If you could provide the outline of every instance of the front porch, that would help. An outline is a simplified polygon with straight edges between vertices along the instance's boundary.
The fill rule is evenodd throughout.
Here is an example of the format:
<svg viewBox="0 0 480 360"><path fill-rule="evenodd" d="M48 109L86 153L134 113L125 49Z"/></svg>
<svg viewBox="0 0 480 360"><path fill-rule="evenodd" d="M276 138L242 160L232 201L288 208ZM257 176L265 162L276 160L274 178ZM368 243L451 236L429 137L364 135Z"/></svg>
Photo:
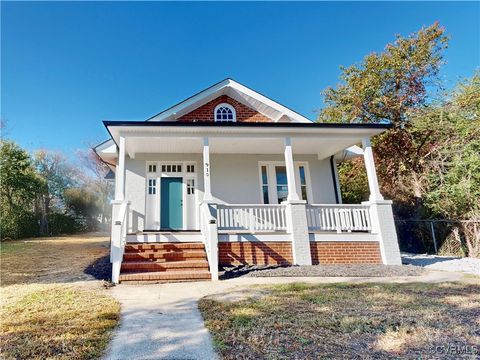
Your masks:
<svg viewBox="0 0 480 360"><path fill-rule="evenodd" d="M211 279L218 279L218 265L247 264L289 264L304 265L334 263L371 263L400 264L400 258L390 202L384 200L379 191L369 137L381 131L383 126L370 127L366 126L339 128L332 126L309 126L315 124L262 126L255 124L236 126L149 123L145 125L113 124L105 123L118 145L115 197L113 204L112 246L111 259L113 264L112 281L119 282L126 244L150 243L155 248L156 244L197 243L203 245ZM364 156L371 194L369 201L358 205L341 204L341 197L336 170L336 162L358 154ZM179 194L165 188L176 180ZM168 270L169 266L150 265L146 267ZM146 260L158 262L155 255ZM361 142L363 148L351 147ZM161 273L155 280L162 281Z"/></svg>

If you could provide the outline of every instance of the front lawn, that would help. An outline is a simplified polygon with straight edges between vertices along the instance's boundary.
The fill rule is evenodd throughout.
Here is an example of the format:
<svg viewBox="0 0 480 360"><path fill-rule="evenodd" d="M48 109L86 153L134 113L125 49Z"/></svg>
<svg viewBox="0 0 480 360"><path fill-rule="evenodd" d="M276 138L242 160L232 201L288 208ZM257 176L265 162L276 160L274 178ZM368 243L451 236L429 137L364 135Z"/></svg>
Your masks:
<svg viewBox="0 0 480 360"><path fill-rule="evenodd" d="M0 343L1 359L97 359L101 357L112 335L112 331L118 323L120 307L118 302L110 295L103 282L96 279L89 274L95 273L97 268L108 264L108 238L91 235L70 236L5 242L1 244L1 266Z"/></svg>
<svg viewBox="0 0 480 360"><path fill-rule="evenodd" d="M0 265L1 271L1 286L13 284L30 283L63 283L93 279L88 273L92 267L108 263L109 245L109 238L92 234L79 234L77 235L28 239L24 240L6 241L1 243L0 251L1 261Z"/></svg>
<svg viewBox="0 0 480 360"><path fill-rule="evenodd" d="M343 284L309 285L298 283L259 288L258 296L235 302L228 302L205 298L200 301L199 306L217 349L225 359L235 359L241 354L244 359L302 359L325 358L432 358L445 357L458 358L460 353L475 356L475 352L480 350L480 285L470 285L457 283L443 284Z"/></svg>
<svg viewBox="0 0 480 360"><path fill-rule="evenodd" d="M16 285L2 288L3 303L0 312L2 321L0 326L2 355L3 359L43 359L47 358L64 359L93 359L100 358L108 343L112 331L117 324L119 316L119 303L99 288L95 289L70 285L31 285Z"/></svg>

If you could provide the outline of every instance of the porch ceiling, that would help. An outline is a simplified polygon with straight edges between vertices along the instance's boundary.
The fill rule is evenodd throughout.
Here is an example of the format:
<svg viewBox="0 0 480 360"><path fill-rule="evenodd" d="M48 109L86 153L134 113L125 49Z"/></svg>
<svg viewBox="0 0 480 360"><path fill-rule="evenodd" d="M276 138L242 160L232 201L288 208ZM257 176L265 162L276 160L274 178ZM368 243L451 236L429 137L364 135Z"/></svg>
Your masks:
<svg viewBox="0 0 480 360"><path fill-rule="evenodd" d="M293 154L316 154L321 159L331 156L353 145L359 144L363 138L373 136L385 130L388 126L382 125L368 126L364 125L326 124L291 124L268 126L257 124L241 125L237 124L224 126L199 124L177 124L148 125L153 123L133 123L105 122L105 125L109 131L114 141L118 143L120 136L125 136L125 150L131 158L140 153L203 153L203 138L209 137L210 153L241 154L283 154L285 137L291 137Z"/></svg>

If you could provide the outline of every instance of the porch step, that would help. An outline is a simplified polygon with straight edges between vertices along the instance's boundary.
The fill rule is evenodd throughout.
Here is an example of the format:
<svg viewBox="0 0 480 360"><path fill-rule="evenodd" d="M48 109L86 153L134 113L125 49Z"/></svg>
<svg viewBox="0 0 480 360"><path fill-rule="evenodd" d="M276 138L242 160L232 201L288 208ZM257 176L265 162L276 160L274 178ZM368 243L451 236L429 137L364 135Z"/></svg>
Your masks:
<svg viewBox="0 0 480 360"><path fill-rule="evenodd" d="M120 282L169 282L190 281L207 280L211 279L204 244L195 242L181 243L174 242L172 243L126 243L123 261L121 267Z"/></svg>
<svg viewBox="0 0 480 360"><path fill-rule="evenodd" d="M205 260L191 260L189 261L177 261L167 262L145 261L135 261L123 262L121 268L121 272L134 272L138 271L153 272L167 272L176 271L180 269L184 270L185 269L195 270L198 269L208 269L208 262Z"/></svg>
<svg viewBox="0 0 480 360"><path fill-rule="evenodd" d="M153 282L157 283L166 282L181 282L190 281L211 280L211 273L207 270L197 270L195 271L186 271L164 272L146 272L124 273L120 274L120 281L125 283L132 282Z"/></svg>
<svg viewBox="0 0 480 360"><path fill-rule="evenodd" d="M189 232L147 232L127 235L127 242L136 243L159 243L182 242L197 242L201 243L203 238L202 234L197 231L193 231Z"/></svg>
<svg viewBox="0 0 480 360"><path fill-rule="evenodd" d="M124 254L124 262L135 261L146 261L146 260L159 262L188 260L202 260L206 258L205 250L191 250L179 251L149 250L144 251L140 251L136 252L131 251Z"/></svg>
<svg viewBox="0 0 480 360"><path fill-rule="evenodd" d="M181 250L179 251L187 250L200 249L204 250L204 243L127 243L125 247L125 252L135 252L164 250L169 251L174 251Z"/></svg>

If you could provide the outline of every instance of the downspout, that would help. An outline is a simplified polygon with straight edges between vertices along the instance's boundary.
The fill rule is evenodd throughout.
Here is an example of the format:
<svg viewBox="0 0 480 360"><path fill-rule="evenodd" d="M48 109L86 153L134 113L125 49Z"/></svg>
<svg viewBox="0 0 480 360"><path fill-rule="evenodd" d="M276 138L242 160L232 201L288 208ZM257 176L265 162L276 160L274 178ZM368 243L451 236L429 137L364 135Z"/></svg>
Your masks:
<svg viewBox="0 0 480 360"><path fill-rule="evenodd" d="M339 193L337 180L335 174L335 169L334 167L336 166L334 161L334 157L333 154L330 158L330 162L331 172L334 190L335 196L336 204L339 204L340 203L339 198Z"/></svg>

